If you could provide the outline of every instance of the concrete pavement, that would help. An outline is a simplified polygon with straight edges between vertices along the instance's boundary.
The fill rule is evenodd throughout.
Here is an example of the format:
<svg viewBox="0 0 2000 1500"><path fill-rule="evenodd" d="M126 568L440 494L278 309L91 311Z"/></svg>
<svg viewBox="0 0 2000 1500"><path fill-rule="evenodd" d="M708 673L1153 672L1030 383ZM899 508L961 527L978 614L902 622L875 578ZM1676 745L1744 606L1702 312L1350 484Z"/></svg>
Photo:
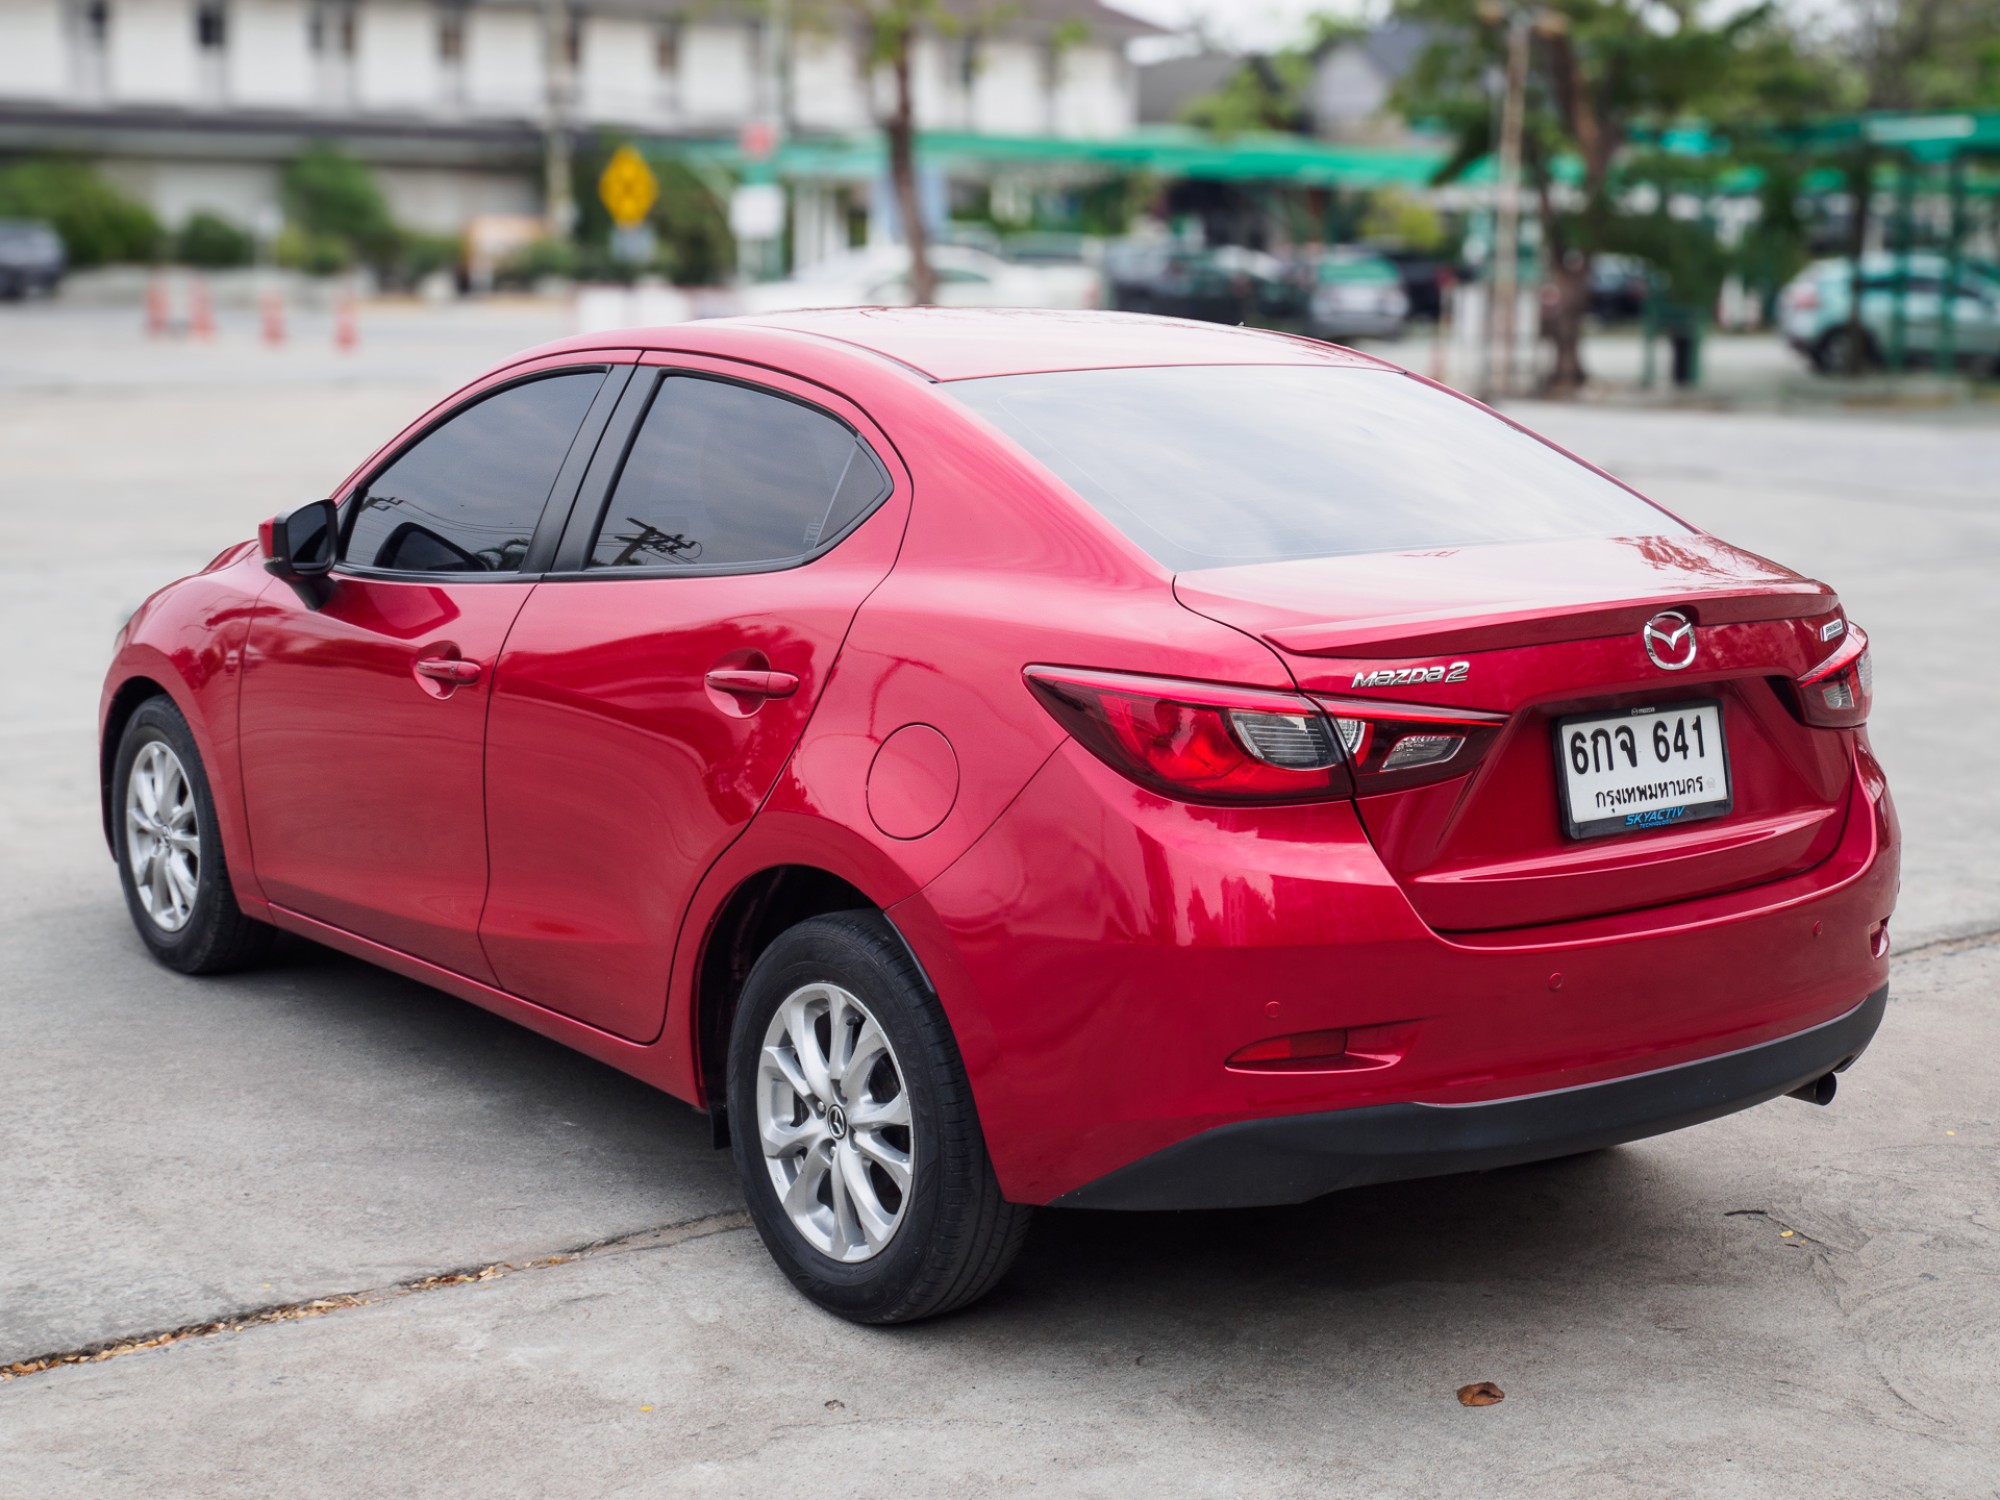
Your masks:
<svg viewBox="0 0 2000 1500"><path fill-rule="evenodd" d="M0 744L0 1128L0 1362L685 1224L689 1236L34 1375L0 1385L0 1495L704 1494L725 1491L1115 1494L2000 1495L2000 1023L1992 1006L2000 947L1941 944L1898 963L1889 1022L1830 1110L1784 1101L1693 1131L1561 1164L1363 1191L1297 1209L1242 1215L1048 1215L999 1294L964 1316L904 1331L856 1331L800 1302L737 1220L733 1177L690 1110L471 1007L301 943L253 975L189 982L150 965L129 930L95 821L91 717L111 631L145 591L329 484L427 399L511 346L562 331L525 313L412 321L363 344L364 369L315 354L275 366L244 330L208 349L143 346L112 324L38 308L0 321L0 615L8 709ZM1834 581L1878 643L1876 740L1893 777L1910 844L1898 934L1903 945L2000 928L2000 806L1990 779L2000 700L1984 671L1988 576L2000 561L2000 431L1926 423L1523 408L1523 415L1704 525ZM1509 1392L1498 1408L1461 1409L1452 1389L1484 1378Z"/></svg>

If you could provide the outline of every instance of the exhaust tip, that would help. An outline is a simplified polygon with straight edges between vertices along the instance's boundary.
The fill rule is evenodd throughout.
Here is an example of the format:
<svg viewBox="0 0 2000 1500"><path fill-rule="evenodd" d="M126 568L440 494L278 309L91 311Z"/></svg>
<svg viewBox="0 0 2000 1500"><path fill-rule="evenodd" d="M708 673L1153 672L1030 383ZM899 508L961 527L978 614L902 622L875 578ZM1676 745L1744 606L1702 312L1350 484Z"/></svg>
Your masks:
<svg viewBox="0 0 2000 1500"><path fill-rule="evenodd" d="M1788 1096L1821 1106L1829 1105L1837 1093L1837 1080L1833 1072L1828 1072L1790 1092Z"/></svg>

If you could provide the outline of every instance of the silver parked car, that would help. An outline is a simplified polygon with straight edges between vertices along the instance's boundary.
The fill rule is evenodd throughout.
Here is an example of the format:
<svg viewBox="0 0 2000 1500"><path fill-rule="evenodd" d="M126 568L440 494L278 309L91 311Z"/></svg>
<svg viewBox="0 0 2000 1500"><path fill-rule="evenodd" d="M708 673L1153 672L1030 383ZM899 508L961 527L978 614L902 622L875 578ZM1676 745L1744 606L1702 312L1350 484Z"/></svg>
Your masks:
<svg viewBox="0 0 2000 1500"><path fill-rule="evenodd" d="M1851 309L1851 260L1838 258L1814 262L1792 280L1780 294L1779 324L1788 342L1824 373L1845 368L1844 340ZM1954 362L1990 370L2000 368L2000 268L1983 261L1962 260L1951 306ZM1904 352L1911 364L1935 364L1939 353L1947 259L1940 253L1925 251L1902 256L1904 281ZM1882 252L1862 257L1861 315L1865 364L1882 365L1893 343L1894 294L1899 256Z"/></svg>

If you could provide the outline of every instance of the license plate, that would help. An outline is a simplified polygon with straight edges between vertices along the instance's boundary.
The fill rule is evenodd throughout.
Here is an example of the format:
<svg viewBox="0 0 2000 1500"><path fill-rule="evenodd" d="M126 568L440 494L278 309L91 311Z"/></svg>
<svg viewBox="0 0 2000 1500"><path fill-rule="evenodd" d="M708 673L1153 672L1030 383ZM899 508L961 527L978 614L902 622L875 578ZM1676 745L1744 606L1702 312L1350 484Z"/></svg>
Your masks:
<svg viewBox="0 0 2000 1500"><path fill-rule="evenodd" d="M1720 701L1703 700L1561 719L1555 724L1555 753L1567 834L1574 839L1663 828L1729 813L1733 802Z"/></svg>

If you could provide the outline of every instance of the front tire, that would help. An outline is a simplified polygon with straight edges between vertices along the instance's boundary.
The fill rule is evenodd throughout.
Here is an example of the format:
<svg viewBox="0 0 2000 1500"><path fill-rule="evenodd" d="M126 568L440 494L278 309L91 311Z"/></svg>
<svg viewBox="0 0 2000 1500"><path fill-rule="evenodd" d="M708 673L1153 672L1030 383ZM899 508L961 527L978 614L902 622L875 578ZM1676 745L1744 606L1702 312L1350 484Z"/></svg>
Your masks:
<svg viewBox="0 0 2000 1500"><path fill-rule="evenodd" d="M939 1004L887 919L870 911L816 917L787 930L764 952L750 974L731 1029L727 1093L733 1151L753 1219L769 1252L798 1289L824 1309L863 1324L900 1323L945 1313L983 1297L1003 1276L1024 1240L1032 1210L1003 1200L985 1145L962 1062Z"/></svg>
<svg viewBox="0 0 2000 1500"><path fill-rule="evenodd" d="M186 974L213 974L239 969L264 956L274 930L246 916L237 905L229 879L214 803L191 731L171 700L161 695L144 702L125 725L115 761L112 787L113 840L122 889L136 929L156 961Z"/></svg>

